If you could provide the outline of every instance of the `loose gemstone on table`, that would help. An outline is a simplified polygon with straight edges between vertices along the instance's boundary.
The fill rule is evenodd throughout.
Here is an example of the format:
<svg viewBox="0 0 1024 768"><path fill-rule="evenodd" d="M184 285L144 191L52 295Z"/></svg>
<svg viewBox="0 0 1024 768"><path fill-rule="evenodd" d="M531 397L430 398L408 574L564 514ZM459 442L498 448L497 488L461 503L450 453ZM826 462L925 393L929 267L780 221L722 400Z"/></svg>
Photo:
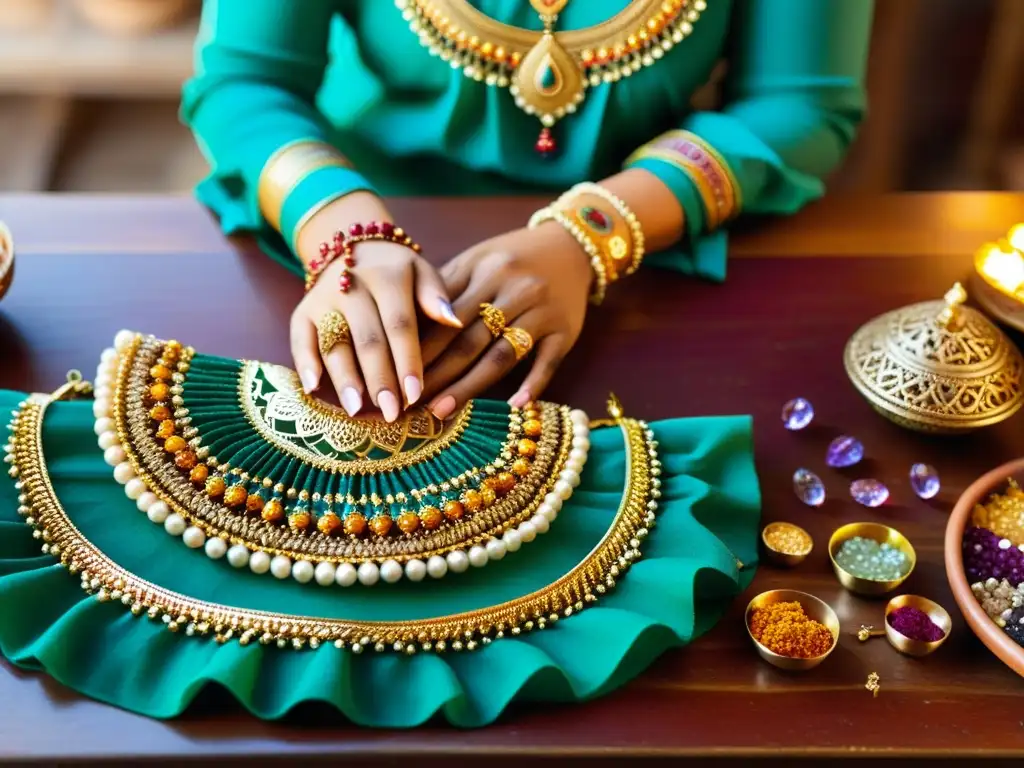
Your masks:
<svg viewBox="0 0 1024 768"><path fill-rule="evenodd" d="M816 474L804 468L800 468L794 473L793 480L794 491L798 498L805 504L816 507L824 503L826 494L824 484Z"/></svg>
<svg viewBox="0 0 1024 768"><path fill-rule="evenodd" d="M916 495L923 499L930 499L937 495L941 487L939 476L935 468L929 465L921 463L915 463L910 470L910 483L912 488Z"/></svg>
<svg viewBox="0 0 1024 768"><path fill-rule="evenodd" d="M841 468L855 465L864 458L864 445L853 436L843 435L833 440L826 451L826 463L831 467Z"/></svg>
<svg viewBox="0 0 1024 768"><path fill-rule="evenodd" d="M874 479L860 479L851 483L850 490L852 498L858 503L868 507L877 507L883 504L889 497L889 491L885 485L879 481Z"/></svg>
<svg viewBox="0 0 1024 768"><path fill-rule="evenodd" d="M790 400L784 404L782 411L782 420L786 429L793 431L802 430L810 424L814 416L814 411L811 403L804 398L800 397Z"/></svg>

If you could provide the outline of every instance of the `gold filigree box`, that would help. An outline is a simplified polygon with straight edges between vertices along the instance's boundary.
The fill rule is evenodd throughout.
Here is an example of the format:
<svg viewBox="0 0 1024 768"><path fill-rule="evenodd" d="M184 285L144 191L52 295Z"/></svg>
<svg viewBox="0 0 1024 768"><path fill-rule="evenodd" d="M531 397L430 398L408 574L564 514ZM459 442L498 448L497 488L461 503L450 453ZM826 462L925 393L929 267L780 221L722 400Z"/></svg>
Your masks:
<svg viewBox="0 0 1024 768"><path fill-rule="evenodd" d="M995 424L1012 416L1024 403L1024 359L1008 338L980 312L963 305L968 295L958 282L941 300L918 303L882 315L861 326L850 339L844 353L845 370L856 388L878 412L899 425L919 431L937 433L958 433Z"/></svg>

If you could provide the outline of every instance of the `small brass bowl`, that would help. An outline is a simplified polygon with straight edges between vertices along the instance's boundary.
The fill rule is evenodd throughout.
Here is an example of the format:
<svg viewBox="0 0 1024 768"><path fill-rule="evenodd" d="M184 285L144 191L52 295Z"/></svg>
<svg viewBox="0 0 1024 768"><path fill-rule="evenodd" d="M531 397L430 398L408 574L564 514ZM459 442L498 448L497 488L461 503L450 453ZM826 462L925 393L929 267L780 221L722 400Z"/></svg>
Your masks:
<svg viewBox="0 0 1024 768"><path fill-rule="evenodd" d="M910 576L916 565L916 553L909 540L894 528L880 523L863 522L847 524L837 529L830 538L828 549L830 559L837 578L844 587L851 592L863 595L880 595L888 593L896 589ZM840 547L847 540L858 536L874 540L880 543L887 543L905 553L910 560L910 567L906 574L898 579L887 581L878 581L855 576L844 569L838 564L835 558Z"/></svg>
<svg viewBox="0 0 1024 768"><path fill-rule="evenodd" d="M761 658L780 669L798 671L808 670L817 666L829 656L836 647L840 631L840 624L836 612L822 600L810 594L796 590L779 589L764 592L754 597L747 606L744 619L747 631ZM794 601L799 603L808 617L824 625L832 634L833 642L827 651L819 656L808 658L797 658L780 655L770 650L756 639L751 632L750 625L751 614L756 609L777 603Z"/></svg>
<svg viewBox="0 0 1024 768"><path fill-rule="evenodd" d="M885 629L887 638L892 646L902 653L918 657L925 656L933 652L941 646L949 636L952 626L951 619L947 611L935 602L917 595L900 595L890 600L885 609ZM928 615L932 622L941 628L944 634L941 639L931 642L913 640L894 629L889 622L889 614L901 607L911 607L919 609Z"/></svg>
<svg viewBox="0 0 1024 768"><path fill-rule="evenodd" d="M768 559L777 564L787 567L792 567L798 565L806 559L813 549L813 539L803 528L787 522L773 522L764 527L761 537L763 546ZM794 529L806 535L810 543L806 550L797 554L787 553L773 547L768 540L768 536L772 531L784 527Z"/></svg>

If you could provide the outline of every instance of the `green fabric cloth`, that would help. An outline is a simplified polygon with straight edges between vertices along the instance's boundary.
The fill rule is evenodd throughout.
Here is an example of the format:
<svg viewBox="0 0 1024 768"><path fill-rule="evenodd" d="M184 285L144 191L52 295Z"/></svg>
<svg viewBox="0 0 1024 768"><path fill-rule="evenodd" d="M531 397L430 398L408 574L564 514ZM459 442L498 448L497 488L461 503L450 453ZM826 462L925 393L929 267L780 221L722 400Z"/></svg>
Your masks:
<svg viewBox="0 0 1024 768"><path fill-rule="evenodd" d="M581 109L555 126L560 150L554 158L542 158L533 149L539 121L519 111L508 92L468 79L422 47L391 0L305 0L301 4L267 0L205 0L194 77L185 85L182 114L214 167L198 190L199 199L218 213L226 232L253 231L273 255L298 270L283 240L260 218L255 191L261 168L277 148L297 139L314 138L334 143L350 157L366 181L327 174L304 189L300 207L371 185L384 195L473 195L560 192L578 182L612 176L634 149L669 129L682 128L700 135L725 157L741 186L745 214L790 214L824 193L823 181L842 159L865 112L864 76L874 0L711 0L690 37L653 65L617 83L590 88ZM700 200L691 182L663 161L647 160L642 166L658 176L677 196L687 213L688 233L683 242L648 262L717 280L725 276L726 237L705 232ZM559 30L593 27L623 9L628 0L573 0L560 16ZM470 0L485 15L516 26L539 29L538 16L524 0ZM724 57L729 66L720 112L693 111L690 100Z"/></svg>
<svg viewBox="0 0 1024 768"><path fill-rule="evenodd" d="M654 425L664 467L660 520L645 543L644 556L602 601L548 630L498 640L474 653L435 655L356 654L330 646L296 652L253 644L245 646L167 632L160 623L134 617L120 604L98 602L81 591L78 580L41 551L17 511L17 492L6 474L0 477L0 653L24 669L41 670L83 694L151 717L176 717L208 684L222 687L259 718L279 718L303 701L330 705L352 721L369 726L410 727L439 715L457 726L471 727L489 724L513 701L573 702L606 694L650 666L663 651L686 643L709 628L754 575L760 499L752 455L751 425L748 417L717 417L666 421ZM114 480L96 444L90 403L52 404L44 424L44 447L54 487L72 521L89 540L121 566L155 584L205 600L262 610L354 619L410 619L482 607L528 593L556 579L581 560L606 530L620 502L625 466L621 431L613 428L595 430L583 482L547 533L498 563L439 581L349 588L321 588L235 570L186 547L140 513ZM10 411L24 396L0 390L0 408ZM748 565L739 573L734 558Z"/></svg>

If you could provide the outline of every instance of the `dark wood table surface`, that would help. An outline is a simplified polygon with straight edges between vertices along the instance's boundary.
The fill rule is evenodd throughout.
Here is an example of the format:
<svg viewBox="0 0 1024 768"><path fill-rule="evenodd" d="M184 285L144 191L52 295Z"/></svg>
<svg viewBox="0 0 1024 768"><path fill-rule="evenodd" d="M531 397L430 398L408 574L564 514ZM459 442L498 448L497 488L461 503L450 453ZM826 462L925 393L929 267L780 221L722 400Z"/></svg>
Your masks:
<svg viewBox="0 0 1024 768"><path fill-rule="evenodd" d="M487 756L500 762L515 753L554 757L694 755L1010 755L1024 752L1024 682L985 650L963 623L946 582L941 541L948 513L961 490L978 475L1024 452L1024 417L964 439L926 437L903 431L874 414L845 379L841 356L846 339L863 321L906 303L936 298L968 273L972 250L1024 218L1024 195L973 193L829 199L788 220L764 223L734 237L728 282L721 286L648 270L634 278L588 319L587 330L546 396L598 412L609 389L619 394L630 414L650 419L708 414L753 413L765 521L788 519L806 527L818 543L810 559L795 571L761 567L754 584L713 631L684 650L669 653L623 690L583 706L514 709L492 727L466 732L439 724L404 732L357 729L322 715L269 724L248 716L223 695L211 694L186 716L171 722L150 721L82 698L38 674L23 674L0 662L0 759L97 759L277 757L467 761ZM227 242L206 213L185 198L0 197L0 217L10 224L17 242L17 273L12 290L0 303L0 387L50 391L73 366L89 372L119 327L181 339L208 352L288 363L286 319L302 287L245 241ZM862 645L850 632L864 622L880 622L884 603L845 593L830 572L825 545L832 529L857 519L892 522L915 543L920 561L904 590L937 599L954 617L953 635L937 654L919 661L899 655L881 638ZM742 626L742 609L753 593L778 586L812 591L835 607L845 628L839 648L825 664L806 675L783 674L758 659ZM439 261L473 242L523 222L540 200L395 200L397 216ZM827 469L822 458L828 441L839 433L854 433L866 443L868 458L854 473ZM875 512L856 506L845 493L849 479L864 472L880 478L892 489L892 502ZM820 510L801 506L791 491L790 477L799 465L820 471L831 497ZM915 498L907 483L908 468L920 460L937 466L944 482L940 495L929 503ZM818 417L805 433L787 433L780 424L780 405L798 394L813 401ZM863 686L872 670L881 676L882 695L874 699Z"/></svg>

